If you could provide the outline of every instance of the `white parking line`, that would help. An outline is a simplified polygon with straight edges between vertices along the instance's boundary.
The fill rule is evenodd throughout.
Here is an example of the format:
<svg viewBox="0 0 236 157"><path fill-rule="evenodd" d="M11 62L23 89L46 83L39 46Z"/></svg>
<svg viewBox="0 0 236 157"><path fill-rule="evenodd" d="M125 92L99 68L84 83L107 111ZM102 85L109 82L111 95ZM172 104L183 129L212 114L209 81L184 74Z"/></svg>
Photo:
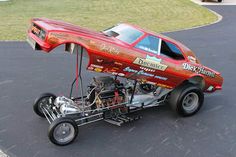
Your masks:
<svg viewBox="0 0 236 157"><path fill-rule="evenodd" d="M205 2L202 2L202 0L190 0L193 2L200 5L236 5L236 0L223 0L220 4L220 2L217 1L219 0L205 0Z"/></svg>
<svg viewBox="0 0 236 157"><path fill-rule="evenodd" d="M0 133L3 133L7 131L6 129L2 129L1 131L0 129Z"/></svg>
<svg viewBox="0 0 236 157"><path fill-rule="evenodd" d="M3 120L4 120L12 116L13 115L5 115L7 116L0 117L0 121Z"/></svg>
<svg viewBox="0 0 236 157"><path fill-rule="evenodd" d="M1 81L0 84L1 85L9 83L12 83L14 81L12 80L4 80L6 81Z"/></svg>

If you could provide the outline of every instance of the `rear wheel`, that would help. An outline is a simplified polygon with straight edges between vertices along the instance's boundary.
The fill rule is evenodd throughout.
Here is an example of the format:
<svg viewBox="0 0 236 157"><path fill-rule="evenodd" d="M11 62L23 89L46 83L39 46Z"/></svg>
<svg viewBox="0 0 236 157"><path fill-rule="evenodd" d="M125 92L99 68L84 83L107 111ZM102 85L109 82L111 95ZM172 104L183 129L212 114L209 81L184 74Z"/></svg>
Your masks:
<svg viewBox="0 0 236 157"><path fill-rule="evenodd" d="M49 129L48 136L51 142L55 144L60 146L64 146L69 144L73 142L77 136L78 134L78 127L76 123L73 119L62 117L57 119L50 124Z"/></svg>
<svg viewBox="0 0 236 157"><path fill-rule="evenodd" d="M43 107L50 105L52 105L54 101L56 98L57 97L53 94L49 93L43 93L45 94L41 94L35 101L33 105L33 109L36 114L41 117L45 117L43 113L42 108Z"/></svg>
<svg viewBox="0 0 236 157"><path fill-rule="evenodd" d="M172 108L175 111L180 115L183 116L191 116L195 114L199 111L202 106L204 99L204 95L201 89L195 85L190 83L186 83L188 84L184 84L179 87L178 87L172 91L169 101Z"/></svg>

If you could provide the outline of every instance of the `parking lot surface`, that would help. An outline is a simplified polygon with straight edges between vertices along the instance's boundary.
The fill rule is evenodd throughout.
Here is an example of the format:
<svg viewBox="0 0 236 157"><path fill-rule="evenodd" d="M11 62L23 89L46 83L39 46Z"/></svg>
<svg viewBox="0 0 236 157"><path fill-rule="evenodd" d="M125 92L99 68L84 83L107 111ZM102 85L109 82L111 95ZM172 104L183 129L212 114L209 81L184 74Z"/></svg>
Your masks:
<svg viewBox="0 0 236 157"><path fill-rule="evenodd" d="M176 39L182 42L194 51L202 63L222 73L224 80L223 90L211 95L206 95L204 105L198 114L192 117L186 118L181 118L171 111L167 105L150 109L140 112L143 117L141 120L119 127L103 122L99 122L79 128L79 135L73 144L63 147L53 145L48 139L47 134L48 124L45 119L40 118L33 113L32 106L35 98L44 92L52 92L59 95L64 94L68 94L71 81L73 80L75 69L75 56L64 53L62 47L58 48L54 53L47 54L33 51L27 43L23 42L0 42L0 49L0 147L4 152L13 157L49 157L53 156L62 157L103 157L107 156L118 157L136 157L140 156L159 157L234 157L236 153L236 99L235 95L236 89L236 75L235 71L236 65L236 19L235 21L236 10L236 6L208 6L223 16L223 20L219 23L205 27L191 30L168 33L167 35ZM87 72L83 69L83 73L86 80L90 80L96 73Z"/></svg>

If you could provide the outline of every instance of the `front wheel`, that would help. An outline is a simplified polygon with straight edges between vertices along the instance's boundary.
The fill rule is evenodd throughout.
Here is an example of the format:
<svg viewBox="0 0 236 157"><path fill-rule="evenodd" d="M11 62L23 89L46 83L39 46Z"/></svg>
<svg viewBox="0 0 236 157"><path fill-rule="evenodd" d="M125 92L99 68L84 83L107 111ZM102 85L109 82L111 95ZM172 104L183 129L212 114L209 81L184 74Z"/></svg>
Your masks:
<svg viewBox="0 0 236 157"><path fill-rule="evenodd" d="M72 119L64 117L57 119L50 124L49 129L48 136L51 142L55 144L60 146L64 146L69 144L73 142L77 136L78 134L78 127L75 121Z"/></svg>
<svg viewBox="0 0 236 157"><path fill-rule="evenodd" d="M200 109L201 108L204 101L204 95L202 90L197 86L193 84L189 83L187 83L173 90L170 96L170 100L169 101L172 108L174 110L180 115L185 117L187 116L191 116L197 113Z"/></svg>
<svg viewBox="0 0 236 157"><path fill-rule="evenodd" d="M44 113L43 115L42 107L44 107L52 105L54 101L56 98L57 97L53 94L49 93L43 93L45 94L41 94L35 101L33 105L33 109L36 114L41 117L45 117Z"/></svg>

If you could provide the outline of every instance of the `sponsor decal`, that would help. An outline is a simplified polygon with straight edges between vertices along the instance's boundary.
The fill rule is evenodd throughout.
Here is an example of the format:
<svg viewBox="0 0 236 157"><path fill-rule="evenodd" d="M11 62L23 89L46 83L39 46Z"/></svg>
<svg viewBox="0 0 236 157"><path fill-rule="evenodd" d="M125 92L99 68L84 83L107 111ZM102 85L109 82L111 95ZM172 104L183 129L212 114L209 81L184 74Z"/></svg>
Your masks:
<svg viewBox="0 0 236 157"><path fill-rule="evenodd" d="M155 70L149 68L141 67L139 68L147 72L155 72Z"/></svg>
<svg viewBox="0 0 236 157"><path fill-rule="evenodd" d="M94 71L97 72L102 72L102 69L100 68L94 68Z"/></svg>
<svg viewBox="0 0 236 157"><path fill-rule="evenodd" d="M155 75L157 76L153 77L161 80L166 81L168 78L160 76Z"/></svg>
<svg viewBox="0 0 236 157"><path fill-rule="evenodd" d="M102 72L102 71L104 67L103 66L95 65L96 64L92 64L86 69L91 70L92 70L96 72Z"/></svg>
<svg viewBox="0 0 236 157"><path fill-rule="evenodd" d="M119 50L119 49L109 46L105 44L101 44L100 46L100 50L108 53L118 55L120 53Z"/></svg>
<svg viewBox="0 0 236 157"><path fill-rule="evenodd" d="M140 45L140 46L137 47L139 48L146 51L151 52L155 54L157 54L159 52L148 47Z"/></svg>
<svg viewBox="0 0 236 157"><path fill-rule="evenodd" d="M159 79L165 81L168 79L168 78L160 76L155 75L157 76L153 75L155 74L148 73L143 70L138 71L138 70L133 69L129 67L126 67L126 68L122 70L125 72L135 73L137 75L141 75L149 77L153 77L157 79Z"/></svg>
<svg viewBox="0 0 236 157"><path fill-rule="evenodd" d="M138 71L139 70L135 70L129 67L125 67L127 68L123 69L123 71L133 73L137 73Z"/></svg>
<svg viewBox="0 0 236 157"><path fill-rule="evenodd" d="M146 72L142 70L138 71L137 75L141 75L150 77L154 77L154 74L151 74Z"/></svg>
<svg viewBox="0 0 236 157"><path fill-rule="evenodd" d="M105 60L101 59L98 59L96 61L99 63L101 63Z"/></svg>
<svg viewBox="0 0 236 157"><path fill-rule="evenodd" d="M203 67L195 66L187 63L183 63L182 65L184 70L186 70L194 72L200 74L204 74L202 75L208 76L214 78L216 74L213 72L208 70Z"/></svg>
<svg viewBox="0 0 236 157"><path fill-rule="evenodd" d="M124 77L126 75L123 73L112 72L111 74L113 75L117 75L121 77Z"/></svg>
<svg viewBox="0 0 236 157"><path fill-rule="evenodd" d="M140 70L140 71L132 69L133 68L127 67L124 69L123 70L123 71L132 73L136 73L138 75L142 75L150 77L153 77L155 75L153 74L148 73L143 71L145 70Z"/></svg>
<svg viewBox="0 0 236 157"><path fill-rule="evenodd" d="M111 72L116 72L120 69L119 68L113 67L111 68L104 68L106 69L102 72L113 73Z"/></svg>
<svg viewBox="0 0 236 157"><path fill-rule="evenodd" d="M104 69L103 68L103 66L92 64L89 66L96 68Z"/></svg>
<svg viewBox="0 0 236 157"><path fill-rule="evenodd" d="M140 58L136 58L133 63L141 66L157 70L164 71L166 70L167 66L167 65L162 64L159 62L153 60Z"/></svg>
<svg viewBox="0 0 236 157"><path fill-rule="evenodd" d="M88 70L94 70L94 67L88 67Z"/></svg>

